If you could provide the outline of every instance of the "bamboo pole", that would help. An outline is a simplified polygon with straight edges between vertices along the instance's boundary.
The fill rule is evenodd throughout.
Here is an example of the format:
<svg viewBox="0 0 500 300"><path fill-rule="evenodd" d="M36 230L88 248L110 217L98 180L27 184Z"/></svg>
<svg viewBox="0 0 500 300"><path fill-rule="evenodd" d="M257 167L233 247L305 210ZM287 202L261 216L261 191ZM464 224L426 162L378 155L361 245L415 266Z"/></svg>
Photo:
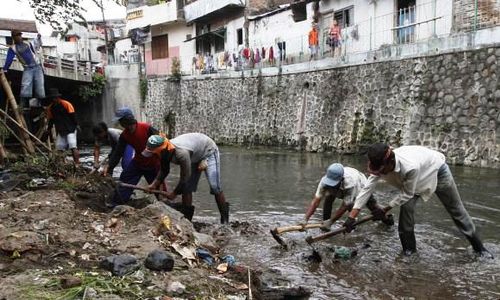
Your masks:
<svg viewBox="0 0 500 300"><path fill-rule="evenodd" d="M0 70L0 81L6 95L7 101L10 105L12 107L15 118L18 124L25 124L24 117L19 113L19 109L14 96L12 92L11 88L3 71L4 70ZM25 140L26 148L29 154L35 154L35 149L29 135L27 130L22 125L18 125L20 129L20 135Z"/></svg>
<svg viewBox="0 0 500 300"><path fill-rule="evenodd" d="M23 127L15 120L4 111L5 110L0 109L0 114L7 117L8 119L21 129L21 131L30 137L33 138L34 141L39 143L44 148L48 151L51 152L52 150L44 143L30 132L25 128ZM30 141L32 140L28 139L30 143L32 142Z"/></svg>
<svg viewBox="0 0 500 300"><path fill-rule="evenodd" d="M7 129L20 143L23 147L27 148L27 146L21 138L6 124L4 120L0 119L0 123L2 123ZM38 150L44 157L48 159L48 158L44 152L40 149L38 148L40 147L35 146L36 150Z"/></svg>

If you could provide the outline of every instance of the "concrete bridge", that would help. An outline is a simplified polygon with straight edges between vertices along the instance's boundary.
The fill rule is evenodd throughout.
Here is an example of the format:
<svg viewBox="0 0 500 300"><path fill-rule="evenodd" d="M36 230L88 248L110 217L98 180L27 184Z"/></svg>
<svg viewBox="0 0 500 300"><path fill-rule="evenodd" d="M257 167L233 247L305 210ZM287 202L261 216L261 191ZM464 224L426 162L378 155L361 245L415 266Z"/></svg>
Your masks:
<svg viewBox="0 0 500 300"><path fill-rule="evenodd" d="M46 76L75 81L88 82L92 82L92 66L91 62L87 61L82 61L62 59L58 57L44 55L43 60L44 70ZM5 49L0 49L0 61L2 67L4 63L7 55L8 48L3 48ZM19 71L24 71L22 66L16 59L11 66L10 70Z"/></svg>

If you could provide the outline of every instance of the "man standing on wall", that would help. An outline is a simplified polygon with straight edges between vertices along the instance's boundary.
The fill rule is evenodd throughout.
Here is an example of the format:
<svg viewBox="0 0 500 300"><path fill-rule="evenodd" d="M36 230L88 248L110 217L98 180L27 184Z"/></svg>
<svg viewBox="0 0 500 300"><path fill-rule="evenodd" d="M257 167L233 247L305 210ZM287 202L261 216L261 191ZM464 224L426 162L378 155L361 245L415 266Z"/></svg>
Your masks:
<svg viewBox="0 0 500 300"><path fill-rule="evenodd" d="M47 109L47 119L49 120L48 127L48 135L51 136L52 125L55 125L57 136L56 145L56 149L62 151L69 149L71 150L75 166L79 166L79 152L77 146L77 130L78 126L75 111L73 105L69 102L60 98L61 95L57 88L50 88L47 97L51 102Z"/></svg>
<svg viewBox="0 0 500 300"><path fill-rule="evenodd" d="M311 32L310 30L308 38L309 42L309 46L311 54L310 55L310 60L315 59L317 59L318 47L319 44L318 35L317 25L313 22Z"/></svg>
<svg viewBox="0 0 500 300"><path fill-rule="evenodd" d="M378 181L383 180L400 190L400 195L391 201L385 210L374 212L375 219L381 219L385 217L385 213L393 207L400 206L398 231L404 254L409 255L416 252L416 241L414 231L415 222L414 213L416 204L419 199L426 201L435 193L450 215L458 229L462 232L471 244L474 251L482 256L493 257L484 246L476 231L473 221L464 207L459 193L450 170L445 160L445 156L441 153L422 146L405 146L393 149L384 143L378 143L370 146L368 150L369 163L368 168L371 174L366 185L356 198L353 209L344 224L347 232L353 231L355 220L360 210L370 198Z"/></svg>
<svg viewBox="0 0 500 300"><path fill-rule="evenodd" d="M35 97L39 99L45 98L44 77L42 65L37 53L42 45L41 36L39 33L36 39L31 42L24 42L22 36L22 32L18 30L11 30L11 36L13 40L13 44L9 47L3 70L8 71L15 57L17 58L24 68L21 85L21 91L20 95L21 99L21 105L25 111L24 115L29 127L30 127L29 102L33 95L33 88L35 91Z"/></svg>

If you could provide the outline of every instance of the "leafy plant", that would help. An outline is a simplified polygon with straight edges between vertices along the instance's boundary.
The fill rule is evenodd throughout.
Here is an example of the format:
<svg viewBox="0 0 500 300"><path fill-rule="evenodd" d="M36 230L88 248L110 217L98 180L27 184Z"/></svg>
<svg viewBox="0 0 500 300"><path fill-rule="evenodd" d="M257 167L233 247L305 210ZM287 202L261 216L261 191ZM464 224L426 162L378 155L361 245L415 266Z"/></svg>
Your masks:
<svg viewBox="0 0 500 300"><path fill-rule="evenodd" d="M182 75L181 72L181 67L180 60L178 57L174 57L172 58L171 71L171 75L174 79L179 80L180 80Z"/></svg>
<svg viewBox="0 0 500 300"><path fill-rule="evenodd" d="M102 94L103 93L106 82L106 80L104 76L98 73L95 73L92 77L92 81L90 84L86 85L80 87L78 93L80 97L83 102L86 102L91 99Z"/></svg>

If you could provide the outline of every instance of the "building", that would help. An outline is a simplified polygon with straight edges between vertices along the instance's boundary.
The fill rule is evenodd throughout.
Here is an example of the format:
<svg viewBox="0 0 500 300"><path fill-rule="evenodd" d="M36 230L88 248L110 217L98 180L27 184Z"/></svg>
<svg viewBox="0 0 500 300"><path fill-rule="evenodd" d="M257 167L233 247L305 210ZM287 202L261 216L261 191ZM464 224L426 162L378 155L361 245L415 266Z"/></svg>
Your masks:
<svg viewBox="0 0 500 300"><path fill-rule="evenodd" d="M174 59L179 59L181 63L181 70L185 73L189 72L193 44L184 42L192 32L192 28L185 23L183 10L184 4L184 0L171 0L169 1L157 1L153 3L155 5L149 5L143 1L129 1L129 5L127 8L127 30L132 38L132 43L139 46L141 59L145 64L145 72L147 76L170 75L172 71L172 63Z"/></svg>

